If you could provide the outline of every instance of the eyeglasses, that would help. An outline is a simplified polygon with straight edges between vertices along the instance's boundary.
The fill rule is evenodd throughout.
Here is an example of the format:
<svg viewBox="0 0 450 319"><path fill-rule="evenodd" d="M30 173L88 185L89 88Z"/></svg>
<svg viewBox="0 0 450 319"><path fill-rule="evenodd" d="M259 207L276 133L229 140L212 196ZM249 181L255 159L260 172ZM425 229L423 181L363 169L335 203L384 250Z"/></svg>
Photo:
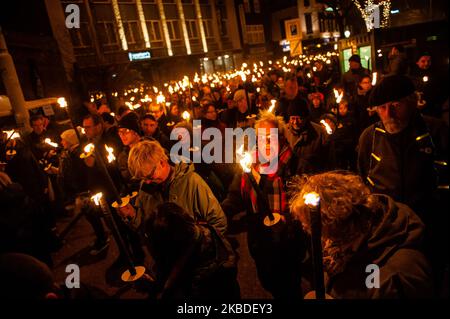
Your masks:
<svg viewBox="0 0 450 319"><path fill-rule="evenodd" d="M154 166L152 170L151 169L150 173L145 176L141 178L141 180L148 181L153 181L155 179L154 176L157 168L157 164L156 166Z"/></svg>

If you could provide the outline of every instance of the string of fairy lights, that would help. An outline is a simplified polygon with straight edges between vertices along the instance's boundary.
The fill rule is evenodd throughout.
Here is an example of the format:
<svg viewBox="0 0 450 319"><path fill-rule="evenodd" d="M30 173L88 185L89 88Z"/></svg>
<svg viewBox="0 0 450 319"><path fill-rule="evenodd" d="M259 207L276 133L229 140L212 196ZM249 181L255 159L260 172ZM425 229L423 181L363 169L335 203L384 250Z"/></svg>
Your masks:
<svg viewBox="0 0 450 319"><path fill-rule="evenodd" d="M353 2L361 14L366 23L367 29L369 30L373 28L372 22L373 18L373 13L376 6L382 7L382 13L380 21L380 27L383 28L388 27L389 23L391 6L391 0L385 0L377 1L375 4L373 0L366 0L363 8L358 0L354 0Z"/></svg>

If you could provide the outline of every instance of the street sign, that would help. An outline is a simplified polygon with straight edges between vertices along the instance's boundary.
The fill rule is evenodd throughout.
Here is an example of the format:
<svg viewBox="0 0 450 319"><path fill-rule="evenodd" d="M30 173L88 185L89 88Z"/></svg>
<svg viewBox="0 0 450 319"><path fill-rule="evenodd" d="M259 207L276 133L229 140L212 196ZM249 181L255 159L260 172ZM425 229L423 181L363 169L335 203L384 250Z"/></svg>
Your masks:
<svg viewBox="0 0 450 319"><path fill-rule="evenodd" d="M289 40L290 46L291 57L292 56L296 56L302 54L302 33L300 19L295 19L285 20L286 38L288 42Z"/></svg>
<svg viewBox="0 0 450 319"><path fill-rule="evenodd" d="M301 39L291 39L290 42L290 46L291 56L297 56L302 54L302 43Z"/></svg>
<svg viewBox="0 0 450 319"><path fill-rule="evenodd" d="M142 52L138 52L132 53L134 52L129 52L128 55L130 61L134 61L147 60L151 58L151 53L148 51L144 51Z"/></svg>

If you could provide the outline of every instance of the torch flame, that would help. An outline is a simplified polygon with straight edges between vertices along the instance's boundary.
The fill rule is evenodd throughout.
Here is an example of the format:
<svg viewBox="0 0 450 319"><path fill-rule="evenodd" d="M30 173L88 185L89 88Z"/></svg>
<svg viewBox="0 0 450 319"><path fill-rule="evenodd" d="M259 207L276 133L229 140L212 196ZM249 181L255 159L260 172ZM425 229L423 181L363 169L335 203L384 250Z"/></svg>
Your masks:
<svg viewBox="0 0 450 319"><path fill-rule="evenodd" d="M108 163L109 163L113 162L116 158L113 153L114 149L105 144L105 148L108 153L107 157Z"/></svg>
<svg viewBox="0 0 450 319"><path fill-rule="evenodd" d="M336 101L336 103L340 103L343 97L343 92L340 93L340 95L337 89L333 89L334 94Z"/></svg>
<svg viewBox="0 0 450 319"><path fill-rule="evenodd" d="M20 137L19 133L14 130L9 130L11 131L4 131L7 135L7 139L13 139L20 138Z"/></svg>
<svg viewBox="0 0 450 319"><path fill-rule="evenodd" d="M58 98L57 102L61 108L63 108L67 107L67 103L64 97L59 97L61 98Z"/></svg>
<svg viewBox="0 0 450 319"><path fill-rule="evenodd" d="M90 143L86 145L83 150L85 154L86 153L87 154L93 152L93 151L95 148L94 144L92 143Z"/></svg>
<svg viewBox="0 0 450 319"><path fill-rule="evenodd" d="M268 111L270 112L274 112L273 111L275 108L276 104L276 100L274 99L272 99L271 102L271 106L270 106Z"/></svg>
<svg viewBox="0 0 450 319"><path fill-rule="evenodd" d="M377 82L377 72L373 72L372 75L372 86L375 86Z"/></svg>
<svg viewBox="0 0 450 319"><path fill-rule="evenodd" d="M100 205L100 201L103 195L102 192L100 192L91 197L91 201L92 199L97 207L98 206Z"/></svg>
<svg viewBox="0 0 450 319"><path fill-rule="evenodd" d="M242 159L240 160L240 164L243 169L244 172L246 173L250 173L251 171L252 157L250 153L249 152L245 152L243 155Z"/></svg>
<svg viewBox="0 0 450 319"><path fill-rule="evenodd" d="M52 142L50 138L45 138L44 142L49 145L56 148L57 146L58 148L58 144L54 142Z"/></svg>
<svg viewBox="0 0 450 319"><path fill-rule="evenodd" d="M314 192L311 192L309 193L304 194L303 198L306 205L311 206L317 207L320 201L320 195Z"/></svg>
<svg viewBox="0 0 450 319"><path fill-rule="evenodd" d="M319 122L325 127L327 134L331 135L333 132L333 131L329 124L323 119Z"/></svg>
<svg viewBox="0 0 450 319"><path fill-rule="evenodd" d="M182 114L182 118L187 121L189 121L190 117L190 113L188 111L184 111Z"/></svg>
<svg viewBox="0 0 450 319"><path fill-rule="evenodd" d="M165 98L163 94L162 96L162 92L160 92L156 99L156 101L159 105L160 104L165 102Z"/></svg>

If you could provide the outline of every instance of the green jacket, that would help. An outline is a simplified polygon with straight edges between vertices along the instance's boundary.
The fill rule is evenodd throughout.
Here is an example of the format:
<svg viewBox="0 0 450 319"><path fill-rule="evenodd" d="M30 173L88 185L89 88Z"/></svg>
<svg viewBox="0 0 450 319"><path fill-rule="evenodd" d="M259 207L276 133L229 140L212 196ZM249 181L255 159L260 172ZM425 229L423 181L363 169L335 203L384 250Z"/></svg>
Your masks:
<svg viewBox="0 0 450 319"><path fill-rule="evenodd" d="M137 211L134 219L130 220L130 225L134 228L138 230L142 229L149 218L159 205L167 201L175 203L183 208L197 220L202 220L213 226L223 234L225 233L227 226L227 221L224 213L219 203L206 183L198 174L194 172L194 164L179 163L174 166L165 190L163 185L148 185L141 183L141 187L135 204Z"/></svg>

